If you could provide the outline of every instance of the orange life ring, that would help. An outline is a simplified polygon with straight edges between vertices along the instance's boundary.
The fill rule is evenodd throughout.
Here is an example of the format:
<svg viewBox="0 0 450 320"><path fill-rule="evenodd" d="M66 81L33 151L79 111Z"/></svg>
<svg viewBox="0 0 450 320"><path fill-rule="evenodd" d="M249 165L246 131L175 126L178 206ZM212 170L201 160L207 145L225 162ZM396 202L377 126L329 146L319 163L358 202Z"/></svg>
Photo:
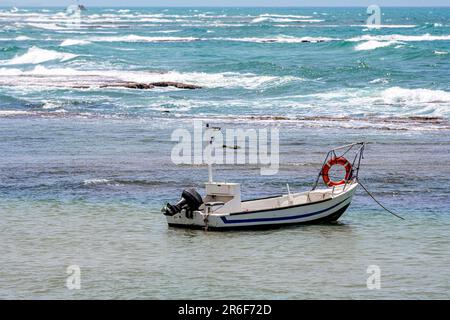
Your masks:
<svg viewBox="0 0 450 320"><path fill-rule="evenodd" d="M331 159L323 166L321 174L322 174L323 180L325 184L329 187L336 186L344 184L351 178L352 172L352 166L348 160L346 158L342 157L336 157ZM346 171L345 178L339 181L332 181L329 177L329 172L330 168L335 165L340 165L344 167Z"/></svg>

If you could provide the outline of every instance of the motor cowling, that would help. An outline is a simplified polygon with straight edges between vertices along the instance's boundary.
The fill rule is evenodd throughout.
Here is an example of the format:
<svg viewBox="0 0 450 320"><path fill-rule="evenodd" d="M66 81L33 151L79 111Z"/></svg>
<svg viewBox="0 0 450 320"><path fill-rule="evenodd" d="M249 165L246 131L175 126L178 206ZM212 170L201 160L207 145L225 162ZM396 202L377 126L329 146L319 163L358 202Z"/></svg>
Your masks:
<svg viewBox="0 0 450 320"><path fill-rule="evenodd" d="M180 212L184 209L188 209L194 211L198 209L203 203L202 197L200 195L194 188L191 188L183 190L181 198L177 203L173 205L169 203L163 208L162 212L168 216L172 216Z"/></svg>

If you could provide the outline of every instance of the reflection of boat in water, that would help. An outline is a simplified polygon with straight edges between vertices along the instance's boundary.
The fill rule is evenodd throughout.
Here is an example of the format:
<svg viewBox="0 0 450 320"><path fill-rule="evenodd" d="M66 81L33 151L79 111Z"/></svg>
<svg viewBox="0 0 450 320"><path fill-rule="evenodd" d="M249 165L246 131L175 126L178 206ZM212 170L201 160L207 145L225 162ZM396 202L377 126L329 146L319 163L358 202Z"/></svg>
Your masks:
<svg viewBox="0 0 450 320"><path fill-rule="evenodd" d="M223 183L213 182L210 169L209 181L205 184L206 196L202 198L193 188L184 190L180 201L175 205L167 204L162 210L170 227L199 228L220 230L266 228L297 224L307 224L337 221L349 206L358 185L358 175L365 144L361 142L333 149L329 151L312 190L298 193L291 193L288 185L288 194L245 201L241 201L240 184L234 183ZM329 174L330 168L336 165L345 167L345 177L339 181L330 180ZM317 188L321 176L326 188ZM343 157L348 157L352 151L352 162Z"/></svg>

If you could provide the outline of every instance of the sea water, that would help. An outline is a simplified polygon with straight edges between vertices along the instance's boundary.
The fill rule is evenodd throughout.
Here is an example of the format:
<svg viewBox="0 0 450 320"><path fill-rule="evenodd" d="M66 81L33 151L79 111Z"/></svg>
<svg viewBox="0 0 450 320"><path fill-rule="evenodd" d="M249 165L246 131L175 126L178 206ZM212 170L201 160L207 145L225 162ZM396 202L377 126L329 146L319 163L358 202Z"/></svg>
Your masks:
<svg viewBox="0 0 450 320"><path fill-rule="evenodd" d="M0 298L120 298L129 299L166 298L273 298L277 299L358 298L450 298L449 238L450 214L450 8L382 8L382 24L378 29L366 25L366 8L89 8L78 18L68 17L65 9L1 8L0 15ZM340 223L260 231L222 233L169 229L160 209L165 203L177 201L184 187L197 187L201 194L208 174L204 166L175 165L171 160L171 134L177 127L192 130L194 118L225 128L279 129L280 135L280 169L276 176L261 176L258 165L223 165L214 173L217 180L241 182L244 200L286 192L286 182L293 193L310 189L329 148L355 141L369 141L359 176L380 202L406 219L402 221L382 210L360 188ZM140 90L103 86L110 83L174 81L202 86L195 91L168 87ZM372 265L379 268L380 289L367 285ZM79 290L68 285L74 265L79 271Z"/></svg>

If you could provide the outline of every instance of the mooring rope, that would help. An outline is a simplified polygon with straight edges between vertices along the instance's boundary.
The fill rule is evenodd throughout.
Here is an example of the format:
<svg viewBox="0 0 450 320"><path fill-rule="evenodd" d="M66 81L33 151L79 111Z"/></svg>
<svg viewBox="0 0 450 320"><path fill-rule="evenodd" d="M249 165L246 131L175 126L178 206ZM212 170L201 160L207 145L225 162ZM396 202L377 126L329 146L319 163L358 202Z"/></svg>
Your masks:
<svg viewBox="0 0 450 320"><path fill-rule="evenodd" d="M361 182L359 179L358 182L361 186L374 201L381 207L386 211L391 214L400 219L405 220L404 218L396 214L390 210L388 209L379 202L367 189Z"/></svg>

